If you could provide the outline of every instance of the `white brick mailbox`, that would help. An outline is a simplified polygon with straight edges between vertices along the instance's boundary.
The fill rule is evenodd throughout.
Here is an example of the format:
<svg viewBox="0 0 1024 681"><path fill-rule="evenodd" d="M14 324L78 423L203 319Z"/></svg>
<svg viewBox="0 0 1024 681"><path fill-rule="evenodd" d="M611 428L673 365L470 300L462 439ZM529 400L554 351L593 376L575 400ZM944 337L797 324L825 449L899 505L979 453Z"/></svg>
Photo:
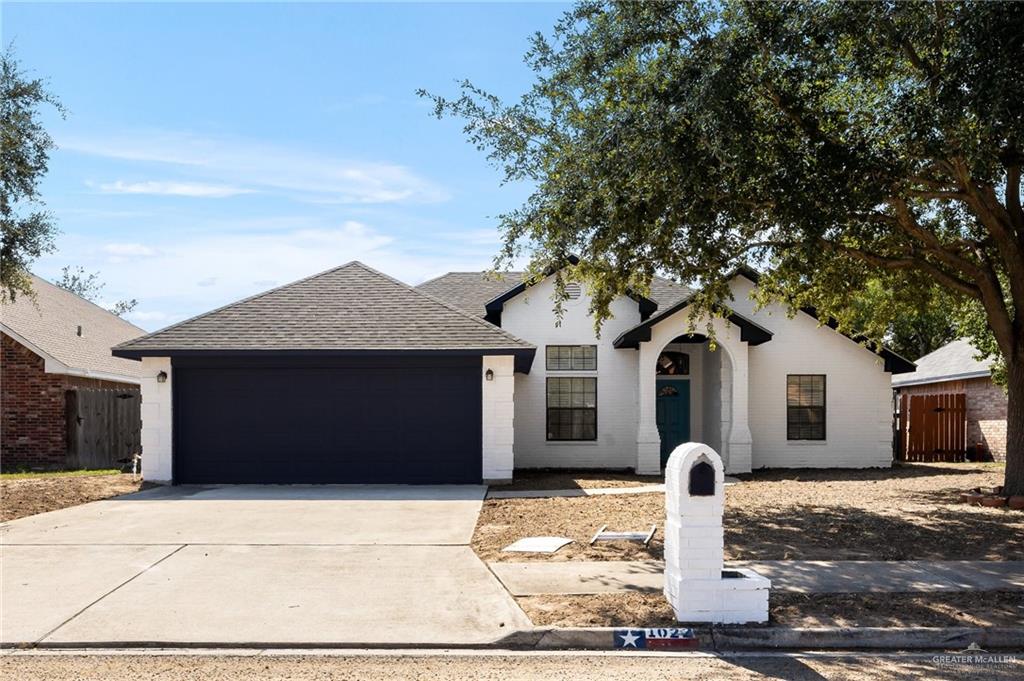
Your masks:
<svg viewBox="0 0 1024 681"><path fill-rule="evenodd" d="M738 623L767 622L770 581L749 569L723 569L724 535L722 519L724 508L724 470L721 457L707 445L691 442L679 446L672 453L666 466L665 581L665 595L672 606L677 620L685 622Z"/></svg>

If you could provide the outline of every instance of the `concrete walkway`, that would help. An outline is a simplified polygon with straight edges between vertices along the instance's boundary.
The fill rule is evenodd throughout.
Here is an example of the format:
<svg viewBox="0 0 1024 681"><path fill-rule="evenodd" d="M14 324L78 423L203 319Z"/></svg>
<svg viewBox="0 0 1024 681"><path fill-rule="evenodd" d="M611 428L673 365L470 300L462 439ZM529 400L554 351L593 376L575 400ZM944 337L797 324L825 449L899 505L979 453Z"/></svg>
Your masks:
<svg viewBox="0 0 1024 681"><path fill-rule="evenodd" d="M726 567L743 567L752 569L771 580L773 591L802 593L927 592L987 590L1024 590L1024 561L901 561L883 562L861 561L738 561L726 563ZM659 561L618 562L614 561L585 562L581 561L537 562L491 562L488 566L514 596L553 594L573 595L637 591L660 592L663 587L663 563Z"/></svg>
<svg viewBox="0 0 1024 681"><path fill-rule="evenodd" d="M468 546L485 490L479 486L448 487L234 486L163 488L24 518L1 525L0 642L4 645L155 645L364 644L443 645L488 643L532 624L503 587Z"/></svg>

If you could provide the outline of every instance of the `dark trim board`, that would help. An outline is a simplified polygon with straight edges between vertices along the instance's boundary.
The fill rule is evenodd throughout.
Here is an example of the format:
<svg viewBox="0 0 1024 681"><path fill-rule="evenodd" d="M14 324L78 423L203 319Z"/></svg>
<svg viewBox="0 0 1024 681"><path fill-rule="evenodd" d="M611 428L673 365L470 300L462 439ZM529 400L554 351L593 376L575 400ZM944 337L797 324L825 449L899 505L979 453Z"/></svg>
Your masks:
<svg viewBox="0 0 1024 681"><path fill-rule="evenodd" d="M501 328L501 319L504 303L516 297L532 286L542 281L564 267L552 266L546 268L537 280L525 280L497 296L485 304L485 320ZM629 289L625 294L638 304L641 320L646 320L655 313L658 307L658 303ZM571 255L566 258L568 265L577 265L580 261L576 255Z"/></svg>
<svg viewBox="0 0 1024 681"><path fill-rule="evenodd" d="M478 357L428 358L333 358L332 362L314 358L190 358L172 359L173 439L172 479L175 484L253 483L257 484L477 484L482 480L482 363Z"/></svg>
<svg viewBox="0 0 1024 681"><path fill-rule="evenodd" d="M838 321L832 317L822 320L816 308L809 306L802 306L799 310L851 340L863 346L870 351L883 358L885 371L895 375L916 371L916 364L891 350L872 341L864 335L848 333L840 330ZM758 284L762 275L748 265L741 265L727 279L731 279L736 276L743 276L753 283Z"/></svg>
<svg viewBox="0 0 1024 681"><path fill-rule="evenodd" d="M640 342L649 342L652 337L652 328L663 320L690 305L690 296L681 301L670 307L639 325L622 333L613 343L614 348L638 348ZM740 340L754 346L770 341L773 336L772 332L749 319L737 313L732 313L727 316L728 321L740 328Z"/></svg>
<svg viewBox="0 0 1024 681"><path fill-rule="evenodd" d="M305 358L317 362L331 362L344 359L379 362L385 358L460 358L491 356L514 356L515 372L529 374L536 352L536 348L513 349L474 349L440 350L423 349L365 350L344 349L332 350L314 350L310 349L292 350L205 349L201 350L150 349L134 350L115 348L111 353L117 357L140 360L144 357L169 357L174 361L205 358L217 361L240 359L244 358L273 363L285 358Z"/></svg>

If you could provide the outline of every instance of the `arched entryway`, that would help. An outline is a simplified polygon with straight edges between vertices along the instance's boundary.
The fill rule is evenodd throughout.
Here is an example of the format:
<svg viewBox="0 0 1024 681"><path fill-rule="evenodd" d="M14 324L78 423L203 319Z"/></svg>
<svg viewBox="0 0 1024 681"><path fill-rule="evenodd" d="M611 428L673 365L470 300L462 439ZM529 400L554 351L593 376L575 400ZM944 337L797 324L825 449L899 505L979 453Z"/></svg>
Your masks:
<svg viewBox="0 0 1024 681"><path fill-rule="evenodd" d="M640 343L639 388L638 471L648 473L659 472L675 447L687 441L703 442L720 452L730 472L750 471L750 434L747 422L747 344L740 339L736 328L719 319L713 320L714 342L703 334L684 333L690 320L667 318L653 328L650 341Z"/></svg>

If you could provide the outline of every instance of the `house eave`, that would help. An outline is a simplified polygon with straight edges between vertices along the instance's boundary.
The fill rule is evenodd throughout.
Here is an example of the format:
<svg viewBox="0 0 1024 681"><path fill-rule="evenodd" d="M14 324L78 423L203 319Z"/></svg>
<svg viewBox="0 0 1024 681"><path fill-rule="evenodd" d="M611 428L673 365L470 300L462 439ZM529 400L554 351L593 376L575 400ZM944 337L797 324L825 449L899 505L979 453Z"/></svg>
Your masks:
<svg viewBox="0 0 1024 681"><path fill-rule="evenodd" d="M112 352L115 357L140 360L144 357L199 357L208 358L251 357L378 357L411 356L431 357L446 356L503 356L512 355L515 359L515 372L529 374L536 352L536 347L507 348L412 348L344 349L218 349L174 348L143 348L115 347Z"/></svg>
<svg viewBox="0 0 1024 681"><path fill-rule="evenodd" d="M137 385L141 385L141 379L138 377L119 374L113 372L97 371L85 368L71 366L57 359L17 332L11 329L6 325L0 323L0 332L10 337L18 343L42 359L44 363L44 373L59 375L64 375Z"/></svg>
<svg viewBox="0 0 1024 681"><path fill-rule="evenodd" d="M892 385L893 389L898 389L906 387L916 386L965 380L980 378L989 378L992 373L988 370L983 370L979 371L965 372L939 376L923 377L916 379L912 377L907 377L898 381L894 381Z"/></svg>

